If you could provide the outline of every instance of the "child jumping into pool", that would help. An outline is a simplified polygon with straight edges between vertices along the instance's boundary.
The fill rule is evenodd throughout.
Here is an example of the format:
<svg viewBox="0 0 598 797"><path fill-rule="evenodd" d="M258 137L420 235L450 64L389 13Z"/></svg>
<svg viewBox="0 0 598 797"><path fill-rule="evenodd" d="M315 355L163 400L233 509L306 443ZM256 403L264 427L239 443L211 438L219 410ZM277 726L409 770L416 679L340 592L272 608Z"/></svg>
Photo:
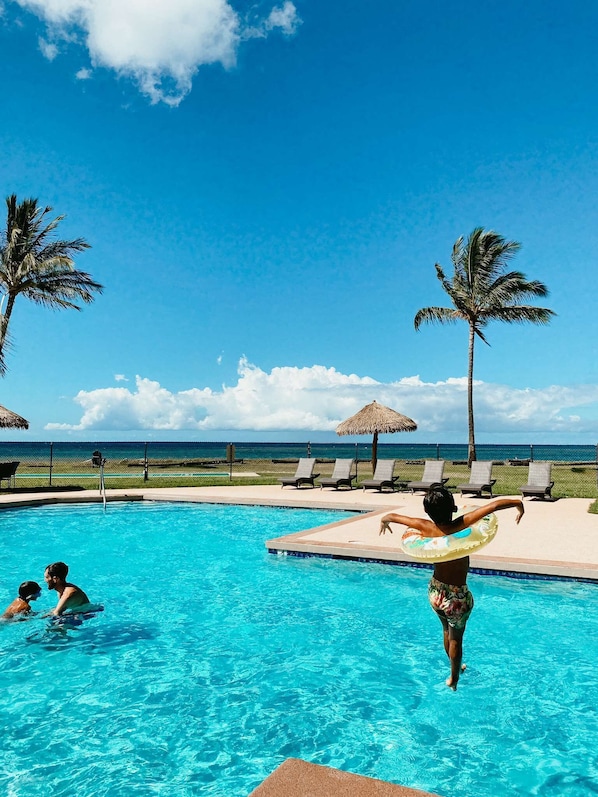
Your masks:
<svg viewBox="0 0 598 797"><path fill-rule="evenodd" d="M429 602L442 623L444 648L450 662L451 674L445 683L455 691L460 675L465 668L462 664L462 641L466 625L474 605L473 597L466 584L469 567L469 556L450 561L436 563L428 589ZM409 517L395 513L390 513L382 517L379 534L384 534L387 529L392 533L390 523L396 523L419 530L425 537L440 537L456 533L471 526L490 513L509 508L517 508L516 524L524 514L523 502L519 499L503 498L496 499L453 520L452 515L457 510L452 493L439 484L431 486L424 498L423 506L430 519Z"/></svg>
<svg viewBox="0 0 598 797"><path fill-rule="evenodd" d="M20 586L18 590L18 596L7 608L2 615L2 619L25 619L32 611L30 602L37 599L41 596L42 590L39 584L34 581L25 581Z"/></svg>
<svg viewBox="0 0 598 797"><path fill-rule="evenodd" d="M56 616L61 615L65 610L79 607L90 603L86 594L76 585L66 582L68 571L68 566L62 562L57 562L47 566L45 571L44 578L49 590L56 590L59 596L58 604L50 614Z"/></svg>

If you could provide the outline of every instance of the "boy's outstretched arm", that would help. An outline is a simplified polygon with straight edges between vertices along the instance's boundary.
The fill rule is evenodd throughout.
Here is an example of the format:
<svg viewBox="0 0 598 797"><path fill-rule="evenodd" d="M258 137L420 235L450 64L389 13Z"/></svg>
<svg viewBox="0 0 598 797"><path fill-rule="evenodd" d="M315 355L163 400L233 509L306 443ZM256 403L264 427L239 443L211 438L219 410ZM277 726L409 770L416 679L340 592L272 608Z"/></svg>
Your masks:
<svg viewBox="0 0 598 797"><path fill-rule="evenodd" d="M427 522L421 518L415 518L394 513L388 513L381 518L380 525L379 535L384 535L387 530L392 534L392 530L390 527L390 523L395 523L410 527L412 528L423 529L423 525Z"/></svg>
<svg viewBox="0 0 598 797"><path fill-rule="evenodd" d="M498 511L502 509L515 508L518 510L516 520L518 525L525 511L523 503L521 499L504 498L500 498L490 502L491 508L488 510L491 512Z"/></svg>
<svg viewBox="0 0 598 797"><path fill-rule="evenodd" d="M464 515L456 519L452 522L455 531L461 530L469 527L480 520L487 515L500 510L511 508L515 508L518 510L516 520L518 525L524 513L524 507L523 503L520 499L504 498L498 498L484 505L468 512Z"/></svg>

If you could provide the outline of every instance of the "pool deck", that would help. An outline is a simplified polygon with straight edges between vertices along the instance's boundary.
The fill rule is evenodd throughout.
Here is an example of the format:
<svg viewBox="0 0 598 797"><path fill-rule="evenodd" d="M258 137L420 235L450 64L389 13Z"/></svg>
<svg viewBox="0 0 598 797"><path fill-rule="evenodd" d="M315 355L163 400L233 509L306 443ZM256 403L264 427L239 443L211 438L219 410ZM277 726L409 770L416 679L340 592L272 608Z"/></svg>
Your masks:
<svg viewBox="0 0 598 797"><path fill-rule="evenodd" d="M423 517L422 495L402 492L382 493L360 490L334 490L282 488L276 485L262 486L224 486L147 489L115 489L107 491L107 500L127 500L180 501L355 510L364 514L321 527L317 527L263 542L271 552L324 555L345 558L409 563L413 561L400 548L401 527L396 527L395 534L378 535L380 515L390 511ZM524 500L525 514L518 526L515 522L515 509L499 512L499 531L495 539L478 554L471 557L472 567L480 570L598 580L598 515L587 513L592 499L570 498L553 501L530 499ZM0 494L0 507L36 505L44 503L77 503L101 500L98 490ZM488 503L488 499L462 498L456 493L457 505L481 506Z"/></svg>
<svg viewBox="0 0 598 797"><path fill-rule="evenodd" d="M395 533L378 536L380 516L392 510L412 516L424 516L421 494L365 492L359 489L343 491L312 489L283 489L278 486L222 486L211 487L107 490L107 501L137 500L190 502L352 510L364 513L351 518L263 542L269 551L404 563L411 561L400 549L401 528L397 527ZM592 500L571 498L554 501L524 500L525 514L519 526L515 522L515 509L499 512L499 533L482 553L471 557L472 568L491 572L531 574L539 576L579 578L598 581L598 515L587 513ZM251 793L256 797L342 797L349 795L367 797L435 797L425 792L289 758ZM80 491L0 494L0 508L62 503L101 502L98 490ZM457 494L455 498L458 506L487 505L486 499L464 499Z"/></svg>

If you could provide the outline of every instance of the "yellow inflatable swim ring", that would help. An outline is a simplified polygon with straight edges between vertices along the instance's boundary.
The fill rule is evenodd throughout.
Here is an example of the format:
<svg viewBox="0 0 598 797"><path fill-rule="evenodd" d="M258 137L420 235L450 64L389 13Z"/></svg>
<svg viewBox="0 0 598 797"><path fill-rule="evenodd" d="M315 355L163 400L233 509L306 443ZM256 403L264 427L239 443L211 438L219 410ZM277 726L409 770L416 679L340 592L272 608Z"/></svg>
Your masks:
<svg viewBox="0 0 598 797"><path fill-rule="evenodd" d="M402 550L411 557L415 559L432 563L450 561L470 555L488 544L496 535L498 528L498 522L495 514L491 513L485 516L471 527L450 535L439 537L426 537L418 530L409 527L404 533L401 540ZM459 510L454 517L459 517L478 507L469 506Z"/></svg>

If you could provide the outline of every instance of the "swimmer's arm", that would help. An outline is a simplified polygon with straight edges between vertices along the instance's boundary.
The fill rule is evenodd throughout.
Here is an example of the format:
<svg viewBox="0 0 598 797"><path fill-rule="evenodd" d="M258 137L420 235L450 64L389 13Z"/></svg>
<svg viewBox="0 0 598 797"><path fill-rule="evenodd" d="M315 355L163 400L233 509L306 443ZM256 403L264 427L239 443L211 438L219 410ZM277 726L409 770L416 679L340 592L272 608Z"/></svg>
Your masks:
<svg viewBox="0 0 598 797"><path fill-rule="evenodd" d="M477 508L456 519L451 526L451 534L469 527L480 520L488 514L505 509L512 508L517 508L516 522L518 525L524 513L524 507L521 499L501 498L492 501L482 507Z"/></svg>
<svg viewBox="0 0 598 797"><path fill-rule="evenodd" d="M58 616L62 614L66 608L66 605L70 597L77 592L77 589L73 587L66 587L63 592L55 608L50 612L50 616Z"/></svg>

